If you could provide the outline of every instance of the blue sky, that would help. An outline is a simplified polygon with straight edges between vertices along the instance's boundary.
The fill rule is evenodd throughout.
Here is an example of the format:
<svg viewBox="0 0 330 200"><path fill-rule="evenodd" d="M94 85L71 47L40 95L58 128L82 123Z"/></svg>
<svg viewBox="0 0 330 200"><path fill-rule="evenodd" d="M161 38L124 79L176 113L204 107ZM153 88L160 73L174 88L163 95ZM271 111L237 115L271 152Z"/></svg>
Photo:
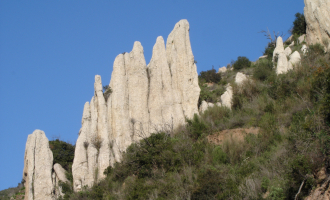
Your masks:
<svg viewBox="0 0 330 200"><path fill-rule="evenodd" d="M259 31L266 29L283 32L288 37L295 13L303 12L304 4L303 0L279 0L275 2L267 0L233 0L205 1L169 0L165 1L157 0L106 1L68 0L41 1L3 0L0 4L0 184L0 190L10 187L15 187L22 178L25 144L28 135L36 129L44 130L50 140L58 136L63 140L75 143L80 128L84 103L90 100L93 95L94 75L99 74L102 78L103 85L109 84L111 76L113 61L118 54L131 51L134 41L140 41L144 48L146 62L149 63L152 53L152 48L158 36L163 36L165 40L177 21L181 19L187 19L190 24L190 36L192 48L197 64L198 72L211 69L213 64L216 69L227 64L241 56L245 56L254 61L261 55L268 41Z"/></svg>

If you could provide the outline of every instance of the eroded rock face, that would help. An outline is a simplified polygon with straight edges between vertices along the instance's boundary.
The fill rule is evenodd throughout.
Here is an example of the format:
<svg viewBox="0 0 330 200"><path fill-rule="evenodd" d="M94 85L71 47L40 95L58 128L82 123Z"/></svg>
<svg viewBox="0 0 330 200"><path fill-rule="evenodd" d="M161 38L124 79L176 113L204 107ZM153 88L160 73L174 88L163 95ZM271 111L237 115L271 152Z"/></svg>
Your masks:
<svg viewBox="0 0 330 200"><path fill-rule="evenodd" d="M112 91L111 95L105 100L103 96L101 77L96 75L94 87L95 92L91 102L85 104L80 134L76 144L75 155L73 166L74 191L79 191L84 185L91 186L100 179L104 178L103 172L109 166L121 161L122 153L126 151L127 147L134 142L138 141L154 132L167 128L174 129L185 123L185 117L192 118L194 114L198 112L197 102L199 97L200 89L198 85L198 77L197 70L191 48L189 36L189 24L186 20L182 20L175 25L174 29L168 37L166 48L163 37L158 37L153 49L153 54L150 62L147 67L145 60L143 48L140 42L135 42L131 52L118 55L114 61L110 84ZM99 141L98 146L96 141Z"/></svg>
<svg viewBox="0 0 330 200"><path fill-rule="evenodd" d="M227 71L227 69L224 65L224 67L219 68L218 73L223 73Z"/></svg>
<svg viewBox="0 0 330 200"><path fill-rule="evenodd" d="M309 44L314 44L319 43L323 45L328 49L330 48L330 1L328 0L304 0L305 3L304 14L307 26L306 33L306 42Z"/></svg>
<svg viewBox="0 0 330 200"><path fill-rule="evenodd" d="M53 186L52 177L53 159L53 155L49 147L49 142L43 131L39 130L35 130L32 134L29 135L26 144L24 163L23 178L25 181L25 200L53 200Z"/></svg>

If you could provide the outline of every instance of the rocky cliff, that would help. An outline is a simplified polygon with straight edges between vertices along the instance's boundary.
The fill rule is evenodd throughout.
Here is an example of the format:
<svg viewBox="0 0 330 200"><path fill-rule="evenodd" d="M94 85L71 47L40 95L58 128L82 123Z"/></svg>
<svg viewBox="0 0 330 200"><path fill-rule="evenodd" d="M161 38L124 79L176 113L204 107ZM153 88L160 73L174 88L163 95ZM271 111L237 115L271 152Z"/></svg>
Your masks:
<svg viewBox="0 0 330 200"><path fill-rule="evenodd" d="M313 44L318 43L322 44L329 49L330 49L330 1L328 0L304 0L305 6L304 10L304 14L307 26L306 35L306 40L308 44Z"/></svg>
<svg viewBox="0 0 330 200"><path fill-rule="evenodd" d="M120 54L115 58L110 84L112 91L110 97L106 99L103 95L101 77L95 75L94 96L91 101L86 103L84 107L81 130L76 145L74 162L72 168L75 191L79 191L85 185L90 186L99 179L104 177L103 172L109 166L121 160L121 155L131 143L136 142L154 132L162 130L173 130L185 123L185 118L192 118L194 114L198 112L197 104L200 91L198 84L198 76L193 54L191 48L189 34L189 24L187 20L180 20L168 37L166 47L163 37L158 37L154 46L150 64L146 64L143 48L140 42L135 42L131 52Z"/></svg>

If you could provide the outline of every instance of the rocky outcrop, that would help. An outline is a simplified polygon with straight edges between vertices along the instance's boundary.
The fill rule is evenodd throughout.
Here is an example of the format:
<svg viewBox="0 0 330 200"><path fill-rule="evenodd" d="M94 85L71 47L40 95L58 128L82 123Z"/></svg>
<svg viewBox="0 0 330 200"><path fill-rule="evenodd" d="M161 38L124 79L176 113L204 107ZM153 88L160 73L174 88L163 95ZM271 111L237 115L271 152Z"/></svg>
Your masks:
<svg viewBox="0 0 330 200"><path fill-rule="evenodd" d="M199 112L202 114L208 109L215 106L214 105L214 104L210 102L202 101L201 106L200 104ZM216 105L219 106L218 102Z"/></svg>
<svg viewBox="0 0 330 200"><path fill-rule="evenodd" d="M60 181L66 183L68 183L69 182L67 178L66 177L66 171L60 164L56 163L53 167L54 171L52 175L53 184L55 193L54 196L57 198L64 195L62 192L62 187L60 185Z"/></svg>
<svg viewBox="0 0 330 200"><path fill-rule="evenodd" d="M24 160L23 180L25 180L25 200L53 200L53 182L52 177L53 159L53 155L49 147L49 142L43 131L39 130L35 130L32 134L29 135L26 144Z"/></svg>
<svg viewBox="0 0 330 200"><path fill-rule="evenodd" d="M292 69L294 68L292 67L300 63L301 59L301 57L298 51L296 51L290 55L290 58L288 64L288 68L289 70Z"/></svg>
<svg viewBox="0 0 330 200"><path fill-rule="evenodd" d="M288 57L292 52L292 51L290 47L286 47L288 48L285 48L284 52Z"/></svg>
<svg viewBox="0 0 330 200"><path fill-rule="evenodd" d="M226 88L226 89L225 93L221 95L221 102L222 106L225 106L229 108L230 110L232 106L233 91L231 86L230 85L229 83Z"/></svg>
<svg viewBox="0 0 330 200"><path fill-rule="evenodd" d="M244 81L248 80L246 75L240 72L238 72L235 77L235 82L237 85L241 85Z"/></svg>
<svg viewBox="0 0 330 200"><path fill-rule="evenodd" d="M114 61L110 84L112 91L111 95L105 100L103 96L101 77L97 75L95 78L94 91L94 96L89 104L88 101L84 107L82 126L76 145L74 162L72 167L74 183L74 190L79 191L84 185L91 186L100 179L104 177L103 173L106 168L116 162L120 162L122 154L132 142L136 142L149 135L165 128L172 130L185 123L185 118L192 118L194 114L198 112L197 102L199 97L200 89L198 85L198 77L197 70L191 48L189 36L189 24L187 20L181 20L175 26L173 30L168 37L166 48L163 37L158 37L154 46L151 61L147 66L144 56L143 48L140 42L135 42L131 52L118 55Z"/></svg>
<svg viewBox="0 0 330 200"><path fill-rule="evenodd" d="M288 70L288 62L286 54L282 53L281 52L278 56L276 71L276 74L282 74L287 72Z"/></svg>
<svg viewBox="0 0 330 200"><path fill-rule="evenodd" d="M223 73L227 71L227 69L224 65L224 67L222 67L218 69L218 73Z"/></svg>
<svg viewBox="0 0 330 200"><path fill-rule="evenodd" d="M274 60L277 60L274 58L278 57L281 53L285 53L284 52L283 40L282 37L279 36L276 41L276 46L273 53L273 57L272 59L274 63Z"/></svg>
<svg viewBox="0 0 330 200"><path fill-rule="evenodd" d="M326 0L304 0L305 3L304 14L307 26L306 31L306 42L309 44L314 44L319 43L323 45L328 49L330 48L330 1Z"/></svg>
<svg viewBox="0 0 330 200"><path fill-rule="evenodd" d="M303 44L301 43L305 42L306 35L304 34L302 35L299 37L298 36L298 40L299 44Z"/></svg>
<svg viewBox="0 0 330 200"><path fill-rule="evenodd" d="M301 49L301 50L303 53L303 55L307 55L306 54L308 50L307 46L304 44Z"/></svg>

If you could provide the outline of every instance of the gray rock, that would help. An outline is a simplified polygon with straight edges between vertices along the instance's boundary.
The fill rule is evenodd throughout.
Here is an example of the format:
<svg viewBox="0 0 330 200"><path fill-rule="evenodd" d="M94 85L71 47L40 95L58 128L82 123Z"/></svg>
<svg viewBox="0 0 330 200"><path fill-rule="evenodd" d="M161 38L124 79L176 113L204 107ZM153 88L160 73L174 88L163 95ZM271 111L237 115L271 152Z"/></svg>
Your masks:
<svg viewBox="0 0 330 200"><path fill-rule="evenodd" d="M288 67L289 71L291 69L293 69L293 67L300 63L301 59L301 57L298 51L296 51L290 55L290 59L288 63Z"/></svg>
<svg viewBox="0 0 330 200"><path fill-rule="evenodd" d="M274 63L274 61L276 56L278 57L280 53L284 53L284 49L282 36L281 38L280 35L277 39L276 44L276 46L273 53L273 57L272 59Z"/></svg>
<svg viewBox="0 0 330 200"><path fill-rule="evenodd" d="M223 73L227 71L227 69L224 65L224 67L219 68L218 73Z"/></svg>
<svg viewBox="0 0 330 200"><path fill-rule="evenodd" d="M284 52L288 57L292 52L292 51L290 47L286 47L288 48L285 48Z"/></svg>
<svg viewBox="0 0 330 200"><path fill-rule="evenodd" d="M221 96L221 102L222 106L228 107L230 110L232 106L232 102L233 92L232 88L229 83L226 88L226 90L224 94L222 95Z"/></svg>
<svg viewBox="0 0 330 200"><path fill-rule="evenodd" d="M240 72L238 72L235 77L235 83L239 85L240 85L245 81L247 80L247 76L244 74Z"/></svg>

